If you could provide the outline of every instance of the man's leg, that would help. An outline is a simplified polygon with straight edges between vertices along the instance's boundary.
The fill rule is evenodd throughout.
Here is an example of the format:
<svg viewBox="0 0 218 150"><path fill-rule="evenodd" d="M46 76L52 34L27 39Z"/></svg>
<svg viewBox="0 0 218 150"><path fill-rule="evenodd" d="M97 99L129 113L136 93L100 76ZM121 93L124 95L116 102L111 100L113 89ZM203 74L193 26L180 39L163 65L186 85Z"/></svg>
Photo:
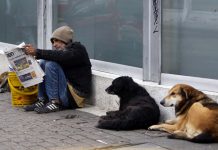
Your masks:
<svg viewBox="0 0 218 150"><path fill-rule="evenodd" d="M45 65L45 75L46 73L44 80L46 95L47 95L50 102L44 107L44 111L43 108L34 110L39 113L46 113L54 111L57 111L58 109L57 107L61 105L61 106L65 108L69 107L68 97L67 90L67 81L64 73L61 67L58 63L51 61L47 61Z"/></svg>
<svg viewBox="0 0 218 150"><path fill-rule="evenodd" d="M43 82L38 84L38 94L37 98L38 97L36 102L34 104L26 106L24 108L25 111L34 111L34 109L40 107L44 107L47 102L48 102L48 98L45 91L46 91L45 86L44 79ZM45 60L40 60L39 64L43 71L45 71L45 66L47 61Z"/></svg>
<svg viewBox="0 0 218 150"><path fill-rule="evenodd" d="M50 61L46 63L45 74L46 72L45 81L45 86L47 95L50 101L55 99L60 100L62 104L64 107L68 107L69 105L67 93L67 81L64 73L61 67L58 63Z"/></svg>
<svg viewBox="0 0 218 150"><path fill-rule="evenodd" d="M45 77L43 81L44 82L42 82L38 84L38 99L48 99L46 94L45 83ZM42 70L45 72L45 69L46 63L48 61L44 60L40 60L39 64Z"/></svg>

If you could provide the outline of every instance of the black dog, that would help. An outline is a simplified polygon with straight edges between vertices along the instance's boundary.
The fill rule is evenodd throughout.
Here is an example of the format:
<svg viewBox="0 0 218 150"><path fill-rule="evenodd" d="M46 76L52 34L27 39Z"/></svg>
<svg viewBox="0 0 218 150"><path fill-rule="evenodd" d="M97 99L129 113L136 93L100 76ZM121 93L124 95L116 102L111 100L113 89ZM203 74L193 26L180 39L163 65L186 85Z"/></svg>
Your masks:
<svg viewBox="0 0 218 150"><path fill-rule="evenodd" d="M142 129L146 129L150 126L158 123L160 114L159 108L155 101L144 88L135 83L131 77L126 76L122 76L115 79L112 83L105 91L109 94L117 95L120 99L120 103L119 110L117 111L111 111L107 112L105 116L101 116L96 127L104 129L117 130L125 130Z"/></svg>

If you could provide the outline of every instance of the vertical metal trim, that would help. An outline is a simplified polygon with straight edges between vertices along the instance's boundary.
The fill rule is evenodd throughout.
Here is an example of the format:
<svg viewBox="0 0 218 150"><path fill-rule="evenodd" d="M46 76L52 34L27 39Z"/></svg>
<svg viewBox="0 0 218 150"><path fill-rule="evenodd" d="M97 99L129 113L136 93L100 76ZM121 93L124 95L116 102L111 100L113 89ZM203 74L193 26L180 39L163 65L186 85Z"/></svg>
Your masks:
<svg viewBox="0 0 218 150"><path fill-rule="evenodd" d="M44 0L38 0L37 3L37 47L40 48L44 48L45 44L44 42L45 40L44 29L45 31L44 24L44 17L45 5Z"/></svg>
<svg viewBox="0 0 218 150"><path fill-rule="evenodd" d="M149 66L149 45L150 41L148 40L150 40L149 35L149 11L150 13L149 8L150 0L143 0L143 80L149 80L149 69L150 71Z"/></svg>
<svg viewBox="0 0 218 150"><path fill-rule="evenodd" d="M155 82L160 83L161 65L161 0L144 0L143 7L143 18L144 16L143 23L143 79L146 80Z"/></svg>
<svg viewBox="0 0 218 150"><path fill-rule="evenodd" d="M151 17L151 53L151 68L152 66L150 77L151 75L151 81L157 82L160 83L161 73L161 0L152 0L152 10L153 17Z"/></svg>
<svg viewBox="0 0 218 150"><path fill-rule="evenodd" d="M45 39L46 43L46 49L51 49L52 47L50 40L52 33L52 18L53 20L52 15L52 0L45 0L46 2L46 17L45 15L46 21L46 41Z"/></svg>

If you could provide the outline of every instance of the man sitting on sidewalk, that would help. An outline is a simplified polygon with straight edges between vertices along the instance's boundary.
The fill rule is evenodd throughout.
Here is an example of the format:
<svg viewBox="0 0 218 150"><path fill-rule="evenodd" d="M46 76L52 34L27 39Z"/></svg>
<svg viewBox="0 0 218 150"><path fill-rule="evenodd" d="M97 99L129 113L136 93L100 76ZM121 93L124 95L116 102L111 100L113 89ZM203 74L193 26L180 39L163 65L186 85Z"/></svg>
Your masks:
<svg viewBox="0 0 218 150"><path fill-rule="evenodd" d="M85 98L89 97L91 90L91 77L92 79L91 70L91 65L88 54L85 47L79 42L73 42L73 31L70 27L66 26L62 26L54 31L51 38L51 42L55 50L49 50L35 49L32 45L28 44L24 46L25 53L36 57L36 59L40 59L40 65L43 70L45 74L43 82L39 84L38 89L38 101L32 105L24 107L24 111L34 111L38 113L46 113L58 111L62 109L83 107Z"/></svg>

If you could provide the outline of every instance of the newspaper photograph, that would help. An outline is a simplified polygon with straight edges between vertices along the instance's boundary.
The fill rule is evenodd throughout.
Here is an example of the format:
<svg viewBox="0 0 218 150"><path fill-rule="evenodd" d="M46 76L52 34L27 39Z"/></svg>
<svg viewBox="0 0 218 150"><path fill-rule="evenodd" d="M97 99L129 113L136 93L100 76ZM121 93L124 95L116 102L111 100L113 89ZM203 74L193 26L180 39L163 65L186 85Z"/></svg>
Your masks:
<svg viewBox="0 0 218 150"><path fill-rule="evenodd" d="M39 65L37 61L34 57L25 54L25 53L22 47L23 46L26 44L22 43L19 45L18 46L9 44L9 46L5 46L8 44L2 43L0 41L0 49L3 50L4 53L7 58L10 65L10 68L15 72L21 83L25 88L28 87L35 85L42 82L43 80L43 76L45 75L43 71ZM2 46L3 44L4 46Z"/></svg>

